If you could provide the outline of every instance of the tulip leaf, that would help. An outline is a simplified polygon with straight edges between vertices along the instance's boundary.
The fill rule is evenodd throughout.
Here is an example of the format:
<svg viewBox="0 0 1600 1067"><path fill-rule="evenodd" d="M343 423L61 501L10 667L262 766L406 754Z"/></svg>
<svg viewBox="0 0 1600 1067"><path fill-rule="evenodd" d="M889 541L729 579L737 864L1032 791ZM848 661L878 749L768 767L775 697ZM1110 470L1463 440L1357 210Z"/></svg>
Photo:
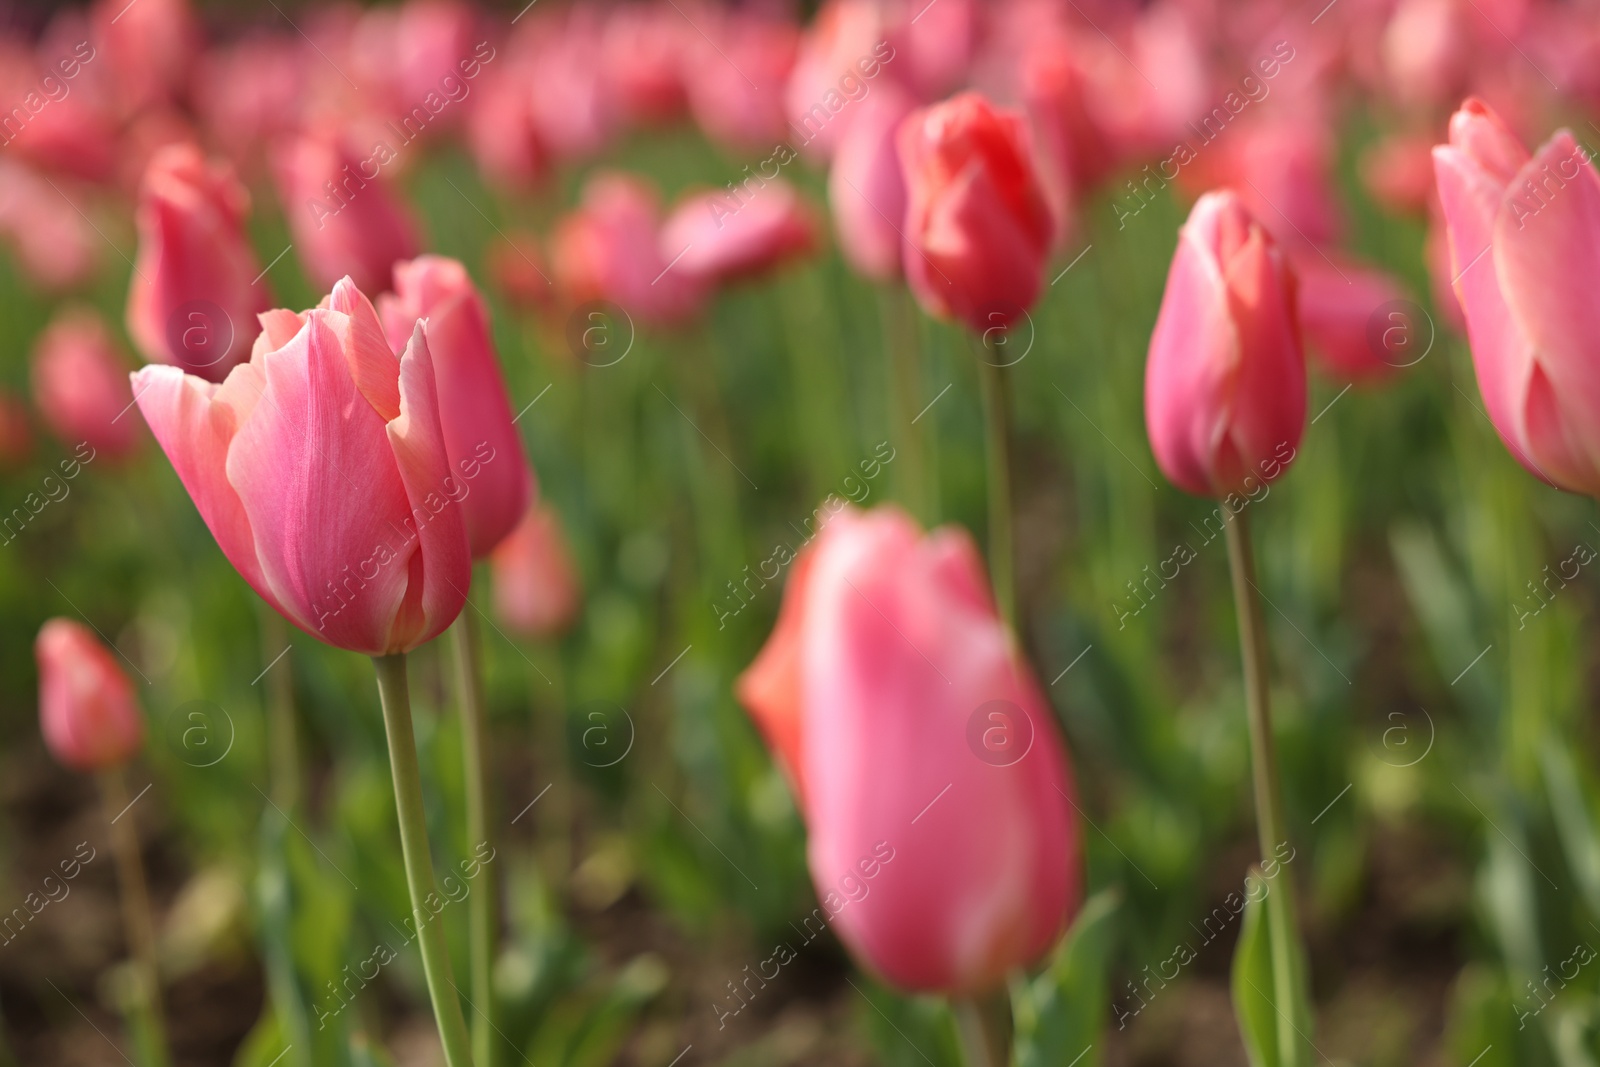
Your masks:
<svg viewBox="0 0 1600 1067"><path fill-rule="evenodd" d="M1099 1067L1104 1049L1101 1032L1108 1012L1109 990L1108 972L1114 932L1114 918L1121 904L1120 892L1110 889L1099 892L1086 903L1057 949L1049 967L1035 979L1013 982L1012 999L1015 1023L1013 1067Z"/></svg>
<svg viewBox="0 0 1600 1067"><path fill-rule="evenodd" d="M1302 1067L1307 1063L1311 1014L1306 990L1304 957L1294 930L1287 894L1272 886L1265 895L1247 900L1232 969L1232 993L1241 1035L1251 1067Z"/></svg>

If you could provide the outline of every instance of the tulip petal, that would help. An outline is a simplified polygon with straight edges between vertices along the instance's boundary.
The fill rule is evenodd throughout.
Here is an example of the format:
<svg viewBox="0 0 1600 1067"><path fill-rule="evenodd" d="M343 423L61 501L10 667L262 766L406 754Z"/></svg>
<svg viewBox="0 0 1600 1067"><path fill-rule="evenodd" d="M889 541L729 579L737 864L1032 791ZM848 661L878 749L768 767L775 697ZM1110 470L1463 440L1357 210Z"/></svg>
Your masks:
<svg viewBox="0 0 1600 1067"><path fill-rule="evenodd" d="M327 302L328 308L350 317L350 343L345 354L357 388L386 423L400 414L400 390L397 360L385 337L381 324L372 303L347 275L335 285Z"/></svg>

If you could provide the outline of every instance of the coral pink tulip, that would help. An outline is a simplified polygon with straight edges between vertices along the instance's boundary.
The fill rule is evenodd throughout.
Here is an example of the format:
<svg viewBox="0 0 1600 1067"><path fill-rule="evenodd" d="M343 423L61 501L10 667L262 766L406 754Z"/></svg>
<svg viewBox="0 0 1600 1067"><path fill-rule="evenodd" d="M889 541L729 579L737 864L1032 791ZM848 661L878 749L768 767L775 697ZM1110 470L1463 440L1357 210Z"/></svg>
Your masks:
<svg viewBox="0 0 1600 1067"><path fill-rule="evenodd" d="M119 105L131 111L154 104L176 101L182 95L203 43L200 24L187 0L142 0L134 5L122 0L98 0L91 14L92 39L104 47L107 66L114 76Z"/></svg>
<svg viewBox="0 0 1600 1067"><path fill-rule="evenodd" d="M1491 110L1479 100L1468 100L1450 121L1449 143L1433 149L1440 199L1449 234L1455 291L1465 315L1478 383L1491 421L1514 456L1529 470L1556 487L1600 496L1600 374L1597 357L1600 320L1590 284L1600 270L1600 182L1586 149L1562 129L1531 155Z"/></svg>
<svg viewBox="0 0 1600 1067"><path fill-rule="evenodd" d="M662 227L658 248L668 262L677 260L674 270L708 283L720 283L760 275L813 250L817 246L819 225L814 212L791 185L780 178L745 186L738 197L723 191L711 191L688 197L679 203Z"/></svg>
<svg viewBox="0 0 1600 1067"><path fill-rule="evenodd" d="M379 291L387 284L393 263L416 256L419 245L411 218L380 171L387 160L382 151L360 158L337 136L327 132L303 134L280 146L275 168L282 201L297 251L312 281L320 287L330 287L343 276L350 275L362 291Z"/></svg>
<svg viewBox="0 0 1600 1067"><path fill-rule="evenodd" d="M33 357L32 380L34 402L46 423L63 444L87 443L94 451L116 459L131 454L143 438L143 431L130 409L135 396L128 386L127 369L104 322L92 310L73 308L59 313L37 342Z"/></svg>
<svg viewBox="0 0 1600 1067"><path fill-rule="evenodd" d="M534 114L532 82L536 76L530 64L511 61L506 66L484 73L482 83L474 94L466 121L467 145L485 178L506 190L523 191L533 187L549 167L548 150L540 138Z"/></svg>
<svg viewBox="0 0 1600 1067"><path fill-rule="evenodd" d="M582 590L579 575L556 512L541 504L531 507L513 531L490 556L494 608L499 619L510 629L525 636L543 638L560 633L572 622L581 604Z"/></svg>
<svg viewBox="0 0 1600 1067"><path fill-rule="evenodd" d="M949 527L924 536L912 519L891 507L864 513L846 509L831 518L795 561L775 630L753 665L740 677L737 689L794 786L808 831L808 858L814 886L836 934L865 965L903 990L970 993L994 987L1013 969L1032 964L1055 943L1080 898L1080 845L1071 811L1072 777L1049 704L996 610L976 547L964 532Z"/></svg>
<svg viewBox="0 0 1600 1067"><path fill-rule="evenodd" d="M112 654L88 627L74 620L59 617L46 621L35 641L35 654L39 672L40 725L46 745L57 760L72 769L85 772L107 769L126 763L137 753L143 738L143 723L131 683Z"/></svg>
<svg viewBox="0 0 1600 1067"><path fill-rule="evenodd" d="M129 332L148 360L174 364L215 382L223 379L234 364L247 357L256 329L256 316L271 307L267 286L242 224L249 207L248 194L227 164L209 165L197 147L185 143L160 150L150 162L141 187L138 212L139 254L129 293L127 320Z"/></svg>
<svg viewBox="0 0 1600 1067"><path fill-rule="evenodd" d="M616 7L609 13L602 32L599 62L611 95L625 120L638 125L661 124L682 114L686 103L683 78L691 37L701 41L693 24L667 4L641 3Z"/></svg>
<svg viewBox="0 0 1600 1067"><path fill-rule="evenodd" d="M841 253L856 271L874 280L889 280L900 276L906 190L895 137L901 122L914 106L909 94L888 82L860 103L861 112L840 139L829 173L828 193Z"/></svg>
<svg viewBox="0 0 1600 1067"><path fill-rule="evenodd" d="M908 192L903 263L909 285L925 309L938 317L958 319L979 333L1011 323L1031 306L1040 292L1042 271L1054 237L1054 221L1039 178L1025 124L1019 115L995 107L979 94L967 93L911 114L902 124L897 141Z"/></svg>
<svg viewBox="0 0 1600 1067"><path fill-rule="evenodd" d="M1146 419L1152 450L1165 475L1180 488L1197 495L1219 497L1248 491L1281 475L1294 456L1304 428L1306 408L1306 370L1297 320L1294 278L1282 251L1232 190L1222 190L1201 196L1182 228L1149 349L1145 387Z"/></svg>
<svg viewBox="0 0 1600 1067"><path fill-rule="evenodd" d="M856 104L876 88L876 83L896 60L895 48L886 35L892 25L879 0L829 0L820 10L803 37L784 95L790 128L796 144L813 160L827 161L842 134L859 114Z"/></svg>
<svg viewBox="0 0 1600 1067"><path fill-rule="evenodd" d="M1432 334L1427 322L1413 320L1415 311L1397 306L1408 297L1398 281L1383 270L1359 264L1341 255L1329 260L1315 250L1298 255L1293 262L1296 279L1298 318L1307 349L1333 378L1371 384L1421 358Z"/></svg>
<svg viewBox="0 0 1600 1067"><path fill-rule="evenodd" d="M471 471L451 469L441 423L435 375L425 329L419 323L399 359L390 349L373 306L347 277L339 282L322 306L301 314L278 309L264 314L250 361L237 365L219 386L170 366L148 366L133 376L140 408L224 554L258 594L308 634L337 647L376 656L407 651L441 633L464 606L471 565L462 507Z"/></svg>
<svg viewBox="0 0 1600 1067"><path fill-rule="evenodd" d="M395 293L381 296L377 305L391 348L402 352L419 320L425 320L428 345L436 373L439 413L450 467L463 471L476 470L461 500L472 557L483 558L515 528L534 490L533 472L524 454L495 351L485 304L461 263L444 257L425 256L394 265Z"/></svg>

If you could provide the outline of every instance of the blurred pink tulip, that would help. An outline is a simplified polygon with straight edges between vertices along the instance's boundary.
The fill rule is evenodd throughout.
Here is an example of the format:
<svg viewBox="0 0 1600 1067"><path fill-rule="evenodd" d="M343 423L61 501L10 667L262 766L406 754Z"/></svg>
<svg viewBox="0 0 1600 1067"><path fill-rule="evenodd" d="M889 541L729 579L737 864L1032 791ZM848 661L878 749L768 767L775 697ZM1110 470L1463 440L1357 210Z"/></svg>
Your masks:
<svg viewBox="0 0 1600 1067"><path fill-rule="evenodd" d="M52 183L26 165L0 156L0 232L13 244L29 280L51 290L69 289L87 280L97 265L101 240L85 217L72 210L62 210L62 195Z"/></svg>
<svg viewBox="0 0 1600 1067"><path fill-rule="evenodd" d="M380 296L377 306L392 350L403 351L419 320L423 321L437 380L439 413L449 465L461 471L467 482L461 501L471 552L474 559L486 556L518 523L534 490L534 476L512 421L513 414L494 347L485 304L461 262L437 256L424 256L394 266L395 293Z"/></svg>
<svg viewBox="0 0 1600 1067"><path fill-rule="evenodd" d="M1306 348L1331 378L1364 384L1375 383L1420 358L1430 331L1423 322L1412 322L1414 311L1398 307L1408 297L1398 280L1379 268L1362 265L1340 255L1331 260L1314 251L1293 258L1297 295L1297 313Z"/></svg>
<svg viewBox="0 0 1600 1067"><path fill-rule="evenodd" d="M632 3L611 8L602 32L599 60L612 97L625 121L640 125L660 124L682 115L686 104L683 70L687 63L691 35L699 36L681 11L662 3Z"/></svg>
<svg viewBox="0 0 1600 1067"><path fill-rule="evenodd" d="M1560 130L1531 155L1485 103L1469 98L1450 120L1449 143L1433 149L1440 199L1449 234L1455 292L1465 315L1478 382L1490 419L1514 456L1537 477L1568 491L1600 496L1600 364L1596 364L1600 323L1590 284L1600 270L1600 181L1588 152L1567 130Z"/></svg>
<svg viewBox="0 0 1600 1067"><path fill-rule="evenodd" d="M1394 214L1423 214L1434 194L1434 177L1431 153L1432 137L1415 134L1398 133L1389 135L1378 141L1363 153L1360 162L1360 177L1367 190L1380 205Z"/></svg>
<svg viewBox="0 0 1600 1067"><path fill-rule="evenodd" d="M1306 371L1296 313L1295 279L1282 252L1232 189L1202 195L1182 228L1150 346L1144 387L1147 427L1154 456L1169 480L1189 493L1220 498L1250 492L1281 475L1296 454L1306 420Z"/></svg>
<svg viewBox="0 0 1600 1067"><path fill-rule="evenodd" d="M588 179L579 208L558 223L553 237L551 258L557 284L569 304L601 300L611 301L644 324L670 325L691 317L702 307L706 293L701 280L675 267L661 254L659 201L653 188L640 178L605 171Z"/></svg>
<svg viewBox="0 0 1600 1067"><path fill-rule="evenodd" d="M117 104L130 113L149 106L180 101L203 44L200 23L187 0L140 0L135 4L125 0L97 0L91 11L92 40L105 50L104 60L117 85Z"/></svg>
<svg viewBox="0 0 1600 1067"><path fill-rule="evenodd" d="M876 83L896 60L896 51L887 36L891 24L880 0L827 0L805 32L783 97L795 143L811 158L822 162L830 158L836 143L860 112L854 105L877 88Z"/></svg>
<svg viewBox="0 0 1600 1067"><path fill-rule="evenodd" d="M304 68L307 52L288 38L256 36L207 52L196 69L193 97L209 138L219 144L237 164L260 164L266 146L290 134L301 116L308 79Z"/></svg>
<svg viewBox="0 0 1600 1067"><path fill-rule="evenodd" d="M34 47L0 36L0 98L8 102L0 113L0 144L13 156L43 170L95 183L109 181L120 163L118 123L105 74L104 53L79 14L62 13L46 37Z"/></svg>
<svg viewBox="0 0 1600 1067"><path fill-rule="evenodd" d="M941 0L936 5L924 0L899 0L889 6L890 42L896 54L895 76L923 100L934 100L944 97L963 84L977 46L984 5L977 0Z"/></svg>
<svg viewBox="0 0 1600 1067"><path fill-rule="evenodd" d="M837 935L863 964L900 989L966 994L989 989L1049 951L1076 908L1080 894L1081 847L1070 805L1075 789L1052 711L993 602L979 555L969 536L952 526L924 535L910 518L891 506L864 513L847 508L830 519L794 563L776 629L736 688L794 787L808 832L808 858L814 887Z"/></svg>
<svg viewBox="0 0 1600 1067"><path fill-rule="evenodd" d="M484 73L480 84L473 95L466 121L467 145L484 177L507 191L524 191L535 185L545 174L549 166L549 150L541 140L535 116L532 85L536 76L532 65L508 61L506 65Z"/></svg>
<svg viewBox="0 0 1600 1067"><path fill-rule="evenodd" d="M459 615L472 576L461 497L468 471L451 468L441 424L435 374L425 331L419 323L398 360L389 347L374 308L348 278L340 280L322 306L299 314L282 309L266 312L250 361L239 364L219 386L170 366L148 366L133 375L139 407L224 554L257 593L303 631L333 646L374 656L408 651L442 632Z"/></svg>
<svg viewBox="0 0 1600 1067"><path fill-rule="evenodd" d="M908 193L903 261L908 283L925 310L938 317L958 319L977 332L1008 326L1032 305L1040 292L1043 267L1054 237L1054 220L1044 195L1025 124L1017 113L997 108L977 93L966 93L907 116L898 133L898 148Z"/></svg>
<svg viewBox="0 0 1600 1067"><path fill-rule="evenodd" d="M579 576L556 512L541 503L530 508L513 531L490 556L494 609L501 622L513 631L527 637L546 638L559 634L571 624L581 605L582 591Z"/></svg>
<svg viewBox="0 0 1600 1067"><path fill-rule="evenodd" d="M709 137L743 151L765 150L788 137L784 104L784 90L798 54L800 31L792 22L739 9L724 11L707 29L708 39L690 38L683 74L690 107L697 123Z"/></svg>
<svg viewBox="0 0 1600 1067"><path fill-rule="evenodd" d="M559 32L550 32L529 49L529 62L532 117L539 138L557 158L569 160L589 159L603 149L616 131L619 110L596 59L602 34L591 11L575 8L567 12Z"/></svg>
<svg viewBox="0 0 1600 1067"><path fill-rule="evenodd" d="M463 79L462 61L474 61L475 49L484 39L477 9L460 0L407 0L398 9L394 39L395 53L389 58L396 75L397 105L402 115L422 105L430 112L429 130L450 128L457 122L462 110L453 106L442 106L436 113L428 103L429 97L453 103L471 90Z"/></svg>
<svg viewBox="0 0 1600 1067"><path fill-rule="evenodd" d="M527 231L512 231L504 240L493 245L486 256L487 268L494 285L505 301L518 310L548 313L556 307L558 297L551 275L552 269L547 262L537 235Z"/></svg>
<svg viewBox="0 0 1600 1067"><path fill-rule="evenodd" d="M327 288L348 274L363 291L377 291L387 284L393 263L416 256L419 244L412 219L380 171L387 160L381 151L363 159L351 151L338 136L329 132L304 133L281 145L274 164L281 198L297 251L313 283Z"/></svg>
<svg viewBox="0 0 1600 1067"><path fill-rule="evenodd" d="M143 439L143 431L130 409L134 396L128 385L127 368L99 314L87 308L70 308L59 313L37 342L32 361L33 401L47 425L63 444L71 446L85 441L94 451L118 459L133 452Z"/></svg>
<svg viewBox="0 0 1600 1067"><path fill-rule="evenodd" d="M1195 162L1179 172L1179 184L1196 193L1224 185L1237 193L1253 216L1269 229L1280 245L1290 249L1336 242L1343 226L1332 170L1335 147L1329 128L1320 120L1320 109L1291 118L1277 118L1226 129L1226 140L1199 153Z"/></svg>
<svg viewBox="0 0 1600 1067"><path fill-rule="evenodd" d="M235 364L247 357L256 329L256 316L270 307L270 293L242 224L249 209L249 194L226 163L209 164L196 146L184 143L163 149L152 159L141 185L137 218L140 240L138 258L129 291L127 323L130 334L148 361L171 363L213 381L221 381Z"/></svg>
<svg viewBox="0 0 1600 1067"><path fill-rule="evenodd" d="M707 283L721 283L753 277L772 270L815 249L820 225L815 213L789 183L778 177L753 188L750 182L737 195L724 191L709 191L687 197L678 204L664 223L658 245L661 254L669 262L677 261L672 270Z"/></svg>
<svg viewBox="0 0 1600 1067"><path fill-rule="evenodd" d="M914 105L910 96L891 83L879 87L876 92L860 103L861 112L841 138L829 171L828 190L838 243L845 258L857 272L881 282L896 278L901 274L902 234L907 194L896 141L899 126Z"/></svg>
<svg viewBox="0 0 1600 1067"><path fill-rule="evenodd" d="M59 763L81 772L104 770L127 763L139 750L143 736L143 722L131 682L113 656L89 628L74 620L59 617L48 620L38 632L34 647L39 674L39 701L41 730L48 749Z"/></svg>

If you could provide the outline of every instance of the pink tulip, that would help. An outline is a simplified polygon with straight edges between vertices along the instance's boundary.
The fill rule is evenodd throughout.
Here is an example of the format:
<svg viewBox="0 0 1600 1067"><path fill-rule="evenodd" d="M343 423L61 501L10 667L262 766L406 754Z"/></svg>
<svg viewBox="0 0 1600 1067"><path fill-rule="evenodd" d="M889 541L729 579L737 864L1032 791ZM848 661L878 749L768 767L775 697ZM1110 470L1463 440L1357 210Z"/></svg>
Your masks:
<svg viewBox="0 0 1600 1067"><path fill-rule="evenodd" d="M910 96L889 82L860 103L861 113L840 139L829 173L829 199L841 253L856 271L874 280L885 281L900 276L906 192L896 141L898 127L914 106Z"/></svg>
<svg viewBox="0 0 1600 1067"><path fill-rule="evenodd" d="M569 626L580 608L582 593L580 579L556 511L541 504L530 507L518 525L490 556L495 615L511 630L528 637L545 638L559 634Z"/></svg>
<svg viewBox="0 0 1600 1067"><path fill-rule="evenodd" d="M746 184L737 195L722 190L688 196L677 205L662 228L658 249L668 262L677 261L673 270L706 283L721 283L761 275L810 252L817 246L819 225L814 212L789 183L780 178Z"/></svg>
<svg viewBox="0 0 1600 1067"><path fill-rule="evenodd" d="M128 385L125 364L100 316L88 308L73 308L59 313L37 342L32 363L33 400L46 423L63 444L71 446L85 441L92 449L115 459L131 454L140 443L144 435L130 408L134 397Z"/></svg>
<svg viewBox="0 0 1600 1067"><path fill-rule="evenodd" d="M642 323L664 325L680 322L696 313L704 303L705 289L702 280L675 266L661 253L659 201L653 188L638 178L608 171L588 179L579 208L556 225L551 258L556 281L569 303L577 304L597 300L611 301Z"/></svg>
<svg viewBox="0 0 1600 1067"><path fill-rule="evenodd" d="M377 291L387 284L393 263L416 256L419 246L412 220L381 172L387 160L382 152L363 157L350 150L337 135L324 132L302 134L282 145L275 161L280 195L297 251L315 285L329 287L348 274L362 291Z"/></svg>
<svg viewBox="0 0 1600 1067"><path fill-rule="evenodd" d="M1487 106L1476 99L1466 101L1450 120L1449 144L1433 149L1440 199L1449 232L1454 288L1465 315L1478 382L1490 419L1514 456L1533 473L1558 488L1591 495L1600 494L1600 373L1596 373L1596 304L1588 287L1600 266L1600 182L1587 152L1566 129L1559 131L1532 155Z"/></svg>
<svg viewBox="0 0 1600 1067"><path fill-rule="evenodd" d="M119 105L130 113L149 105L175 102L181 97L203 43L200 25L187 0L140 0L136 5L123 0L97 0L90 15L94 41L105 49L104 61L115 79Z"/></svg>
<svg viewBox="0 0 1600 1067"><path fill-rule="evenodd" d="M1282 251L1233 190L1222 190L1201 196L1181 230L1149 351L1144 388L1147 426L1154 455L1168 479L1189 493L1220 498L1254 489L1282 474L1294 456L1305 424L1306 371L1296 314L1295 280Z"/></svg>
<svg viewBox="0 0 1600 1067"><path fill-rule="evenodd" d="M791 22L741 9L728 9L706 28L708 38L690 37L683 76L693 117L708 136L746 153L767 150L789 137L784 106L784 90L798 54L800 32Z"/></svg>
<svg viewBox="0 0 1600 1067"><path fill-rule="evenodd" d="M453 104L468 83L463 80L461 62L473 59L476 46L484 40L476 8L460 0L408 0L398 8L394 40L396 54L388 58L396 74L397 103L402 115L419 106L426 107L429 96L452 102L435 113L430 107L430 130L447 128L455 124L462 111Z"/></svg>
<svg viewBox="0 0 1600 1067"><path fill-rule="evenodd" d="M1360 177L1367 190L1380 205L1394 214L1424 214L1434 194L1434 178L1431 154L1431 138L1417 134L1394 133L1375 143L1361 156Z"/></svg>
<svg viewBox="0 0 1600 1067"><path fill-rule="evenodd" d="M394 265L395 295L381 295L377 305L391 348L403 351L419 320L425 320L428 345L437 375L438 405L449 465L462 471L477 470L461 500L472 557L484 557L515 528L534 490L534 476L514 427L512 410L497 358L484 303L462 264L444 257L425 256Z"/></svg>
<svg viewBox="0 0 1600 1067"><path fill-rule="evenodd" d="M1335 378L1364 384L1377 382L1421 357L1431 334L1426 322L1413 322L1414 313L1394 306L1407 298L1398 280L1378 268L1361 265L1341 255L1327 260L1322 252L1310 251L1293 259L1296 280L1298 318L1308 351L1321 362L1326 373Z"/></svg>
<svg viewBox="0 0 1600 1067"><path fill-rule="evenodd" d="M0 232L11 242L29 280L49 290L70 289L86 281L95 269L103 242L88 221L73 210L60 210L65 205L57 188L27 165L0 157Z"/></svg>
<svg viewBox="0 0 1600 1067"><path fill-rule="evenodd" d="M689 37L701 40L695 28L680 9L657 3L636 3L612 8L605 22L598 59L611 94L625 120L636 125L661 124L679 116L686 106L683 72L690 46Z"/></svg>
<svg viewBox="0 0 1600 1067"><path fill-rule="evenodd" d="M529 66L532 116L538 136L556 158L569 160L590 158L603 150L616 131L619 108L595 58L600 47L601 29L588 9L575 7L568 12L559 32L551 32L530 49Z"/></svg>
<svg viewBox="0 0 1600 1067"><path fill-rule="evenodd" d="M57 760L72 769L85 772L108 769L126 763L140 750L143 734L143 723L131 683L113 656L89 628L74 620L59 617L48 620L36 636L35 654L39 672L40 725L47 746Z"/></svg>
<svg viewBox="0 0 1600 1067"><path fill-rule="evenodd" d="M517 310L547 314L555 308L558 298L552 278L552 269L546 260L537 235L528 231L513 231L502 241L495 243L486 255L488 272L503 299Z"/></svg>
<svg viewBox="0 0 1600 1067"><path fill-rule="evenodd" d="M895 48L888 38L892 23L880 0L828 0L805 33L785 91L784 99L794 144L814 160L827 161L843 133L860 112L854 105L877 88L877 83L896 60Z"/></svg>
<svg viewBox="0 0 1600 1067"><path fill-rule="evenodd" d="M795 561L775 631L736 688L794 787L808 832L808 857L813 883L835 933L863 964L903 990L971 993L994 987L1013 969L1029 966L1053 945L1080 899L1080 846L1070 804L1074 789L1061 738L1048 703L997 611L971 537L951 526L925 536L910 518L890 506L864 513L847 508L828 521Z"/></svg>
<svg viewBox="0 0 1600 1067"><path fill-rule="evenodd" d="M908 192L903 261L908 283L924 308L937 317L958 319L979 333L1010 324L1032 305L1040 292L1042 271L1054 236L1054 222L1036 169L1028 133L1019 114L996 108L979 94L967 93L911 114L899 128L898 147Z"/></svg>
<svg viewBox="0 0 1600 1067"><path fill-rule="evenodd" d="M375 656L408 651L444 631L464 605L471 564L462 507L471 471L450 467L426 330L419 324L397 360L370 301L346 277L320 307L300 314L281 309L265 313L250 361L237 365L219 386L169 366L148 366L133 375L140 408L223 552L252 588L295 625L330 645Z"/></svg>
<svg viewBox="0 0 1600 1067"><path fill-rule="evenodd" d="M242 224L249 207L249 195L227 164L209 165L197 146L186 144L164 148L152 159L141 186L138 214L139 254L129 293L127 321L130 334L149 361L175 364L212 381L221 381L233 365L246 357L254 335L255 317L270 306L270 294Z"/></svg>
<svg viewBox="0 0 1600 1067"><path fill-rule="evenodd" d="M308 77L306 63L319 58L288 38L253 36L208 52L201 61L195 75L194 101L206 128L208 139L217 142L239 166L260 164L266 146L290 134L301 114Z"/></svg>
<svg viewBox="0 0 1600 1067"><path fill-rule="evenodd" d="M507 191L525 191L535 185L545 174L550 164L548 147L541 141L535 117L532 84L536 76L532 64L508 59L505 66L483 72L481 85L474 93L466 121L467 145L485 178Z"/></svg>

